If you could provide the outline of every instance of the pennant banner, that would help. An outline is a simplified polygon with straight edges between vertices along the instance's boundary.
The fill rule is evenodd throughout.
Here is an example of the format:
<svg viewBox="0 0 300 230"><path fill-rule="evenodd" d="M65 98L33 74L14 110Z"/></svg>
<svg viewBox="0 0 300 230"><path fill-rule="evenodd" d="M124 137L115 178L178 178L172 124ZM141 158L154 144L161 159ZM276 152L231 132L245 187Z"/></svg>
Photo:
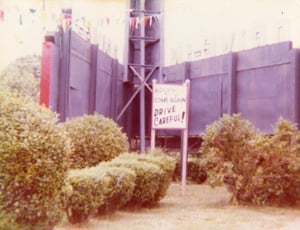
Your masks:
<svg viewBox="0 0 300 230"><path fill-rule="evenodd" d="M150 15L152 16L136 17L130 17L129 22L130 31L132 32L137 29L138 29L143 22L145 27L149 26L151 28L154 22L154 21L159 19L159 16L155 15L155 16Z"/></svg>

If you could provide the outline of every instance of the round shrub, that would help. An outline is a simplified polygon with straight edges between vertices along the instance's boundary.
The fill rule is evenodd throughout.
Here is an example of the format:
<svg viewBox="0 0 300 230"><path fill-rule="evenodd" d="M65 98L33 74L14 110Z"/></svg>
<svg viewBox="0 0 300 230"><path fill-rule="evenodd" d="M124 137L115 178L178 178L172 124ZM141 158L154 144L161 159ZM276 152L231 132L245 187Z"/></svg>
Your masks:
<svg viewBox="0 0 300 230"><path fill-rule="evenodd" d="M84 177L72 177L68 179L68 184L71 188L70 195L68 196L66 195L67 198L65 202L66 204L66 211L68 219L71 223L78 223L86 221L91 213L97 208L98 203L94 201L94 196L93 192L98 190L97 186L94 182L92 178L88 177L89 176Z"/></svg>
<svg viewBox="0 0 300 230"><path fill-rule="evenodd" d="M160 177L162 173L161 169L157 165L150 163L137 161L136 154L125 153L118 157L112 160L108 165L119 167L125 167L130 169L134 171L136 175L135 185L133 193L130 199L126 204L127 207L135 207L146 206L153 203L155 199L155 196L159 188L160 184Z"/></svg>
<svg viewBox="0 0 300 230"><path fill-rule="evenodd" d="M60 218L60 203L58 198L60 193L60 189L64 183L65 176L67 171L66 158L71 151L70 142L64 129L57 124L58 120L56 115L49 110L27 99L8 95L0 94L0 189L1 187L0 202L1 214L6 213L10 222L22 225L31 229L46 229L56 224Z"/></svg>
<svg viewBox="0 0 300 230"><path fill-rule="evenodd" d="M112 212L116 210L127 202L131 197L135 184L135 175L131 170L122 168L110 167L102 163L94 167L74 170L70 171L64 191L65 191L65 207L69 221L72 223L78 223L86 221L91 214L102 214Z"/></svg>
<svg viewBox="0 0 300 230"><path fill-rule="evenodd" d="M72 171L69 176L67 180L67 189L65 189L66 194L64 196L66 200L64 202L67 215L68 218L71 223L78 223L86 221L90 215L95 213L98 207L103 204L106 191L103 191L106 187L108 183L101 179L95 175L93 175L89 172L83 171Z"/></svg>
<svg viewBox="0 0 300 230"><path fill-rule="evenodd" d="M112 159L122 153L128 151L129 146L126 134L122 132L120 127L111 119L110 119L98 114L88 115L68 120L64 125L72 141L74 148L69 160L70 160L70 167L75 169L95 166L99 163L103 161L107 161Z"/></svg>

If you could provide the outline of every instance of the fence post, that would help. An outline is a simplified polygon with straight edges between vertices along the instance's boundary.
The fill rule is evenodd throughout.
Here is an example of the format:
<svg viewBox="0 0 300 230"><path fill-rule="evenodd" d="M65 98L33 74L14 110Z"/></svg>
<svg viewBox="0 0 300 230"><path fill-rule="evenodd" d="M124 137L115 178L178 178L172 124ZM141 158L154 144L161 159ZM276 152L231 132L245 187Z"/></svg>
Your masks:
<svg viewBox="0 0 300 230"><path fill-rule="evenodd" d="M234 113L236 113L236 97L237 79L237 54L233 52L230 52L228 55L228 114L231 115Z"/></svg>
<svg viewBox="0 0 300 230"><path fill-rule="evenodd" d="M111 63L112 67L111 86L111 98L110 113L110 117L114 120L116 120L117 114L116 116L117 106L117 93L118 75L118 62L116 59L112 59Z"/></svg>
<svg viewBox="0 0 300 230"><path fill-rule="evenodd" d="M299 80L300 74L300 49L291 49L290 62L291 60L291 77L293 78L295 87L294 90L295 90L294 109L295 112L294 117L294 123L295 121L298 125L298 128L300 128L300 108L299 104L300 100L300 90L299 92L300 84L300 78Z"/></svg>
<svg viewBox="0 0 300 230"><path fill-rule="evenodd" d="M60 74L58 88L59 86L58 93L58 109L59 117L60 121L65 121L67 118L69 114L69 99L70 77L70 58L71 34L71 30L72 29L68 28L64 31L60 26L60 55L59 76Z"/></svg>
<svg viewBox="0 0 300 230"><path fill-rule="evenodd" d="M93 44L91 47L91 67L90 65L91 71L90 75L89 90L89 114L93 114L95 112L96 108L96 95L97 75L98 57L98 45Z"/></svg>

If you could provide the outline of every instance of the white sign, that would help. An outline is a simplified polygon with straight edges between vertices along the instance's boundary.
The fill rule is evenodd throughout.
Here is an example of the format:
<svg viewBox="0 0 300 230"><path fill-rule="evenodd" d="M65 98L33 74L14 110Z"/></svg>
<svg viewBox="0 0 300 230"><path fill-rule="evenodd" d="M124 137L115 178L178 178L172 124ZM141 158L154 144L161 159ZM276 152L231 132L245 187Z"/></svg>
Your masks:
<svg viewBox="0 0 300 230"><path fill-rule="evenodd" d="M152 117L152 129L187 129L187 123L188 113L187 115L188 107L189 80L183 84L179 85L171 84L157 84L154 80L153 84Z"/></svg>

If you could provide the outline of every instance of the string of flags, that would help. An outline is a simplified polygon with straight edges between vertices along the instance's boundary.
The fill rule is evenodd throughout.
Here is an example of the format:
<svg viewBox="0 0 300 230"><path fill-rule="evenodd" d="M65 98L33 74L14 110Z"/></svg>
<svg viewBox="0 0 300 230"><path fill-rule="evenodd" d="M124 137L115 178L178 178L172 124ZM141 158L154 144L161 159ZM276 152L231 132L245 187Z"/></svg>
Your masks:
<svg viewBox="0 0 300 230"><path fill-rule="evenodd" d="M23 37L18 35L29 29L38 33L42 33L48 30L56 30L58 26L62 26L64 28L71 26L73 31L80 35L84 39L99 45L104 50L113 54L113 56L122 56L122 52L116 52L122 49L123 42L120 38L120 31L128 25L131 35L143 25L149 28L153 28L160 19L159 15L146 15L142 16L129 14L127 19L125 18L125 14L119 15L114 14L110 15L105 14L86 15L78 9L53 7L44 8L33 5L22 6L21 5L2 5L0 2L0 26L11 28L14 32L16 38Z"/></svg>
<svg viewBox="0 0 300 230"><path fill-rule="evenodd" d="M152 26L154 21L159 19L159 16L155 15L151 16L138 17L130 17L129 22L130 28L132 29L136 29L138 28L140 24L144 23L144 26L148 26L148 24L151 28Z"/></svg>
<svg viewBox="0 0 300 230"><path fill-rule="evenodd" d="M16 23L22 26L23 25L38 23L45 24L47 20L57 24L60 20L62 17L58 12L41 10L33 7L25 8L20 7L16 6L4 6L4 7L0 5L0 23L4 23L8 22L9 24L14 23Z"/></svg>
<svg viewBox="0 0 300 230"><path fill-rule="evenodd" d="M13 21L20 25L24 25L30 23L40 23L44 26L45 24L60 25L66 26L67 25L71 25L72 21L72 8L63 9L59 12L58 10L54 11L53 8L51 11L34 7L22 8L18 6L14 6L4 7L0 5L0 23L6 21ZM73 19L74 23L78 23L80 20L81 28L84 23L86 27L88 27L88 24L92 24L96 25L100 27L107 26L114 24L125 24L126 19L114 16L112 17L106 16L102 16L93 20L93 23L86 23L84 22L88 20L84 17ZM130 31L132 32L137 29L138 29L141 24L144 24L145 27L152 27L155 21L159 21L159 15L148 15L146 16L133 16L129 17L129 22ZM89 28L85 28L87 31Z"/></svg>

